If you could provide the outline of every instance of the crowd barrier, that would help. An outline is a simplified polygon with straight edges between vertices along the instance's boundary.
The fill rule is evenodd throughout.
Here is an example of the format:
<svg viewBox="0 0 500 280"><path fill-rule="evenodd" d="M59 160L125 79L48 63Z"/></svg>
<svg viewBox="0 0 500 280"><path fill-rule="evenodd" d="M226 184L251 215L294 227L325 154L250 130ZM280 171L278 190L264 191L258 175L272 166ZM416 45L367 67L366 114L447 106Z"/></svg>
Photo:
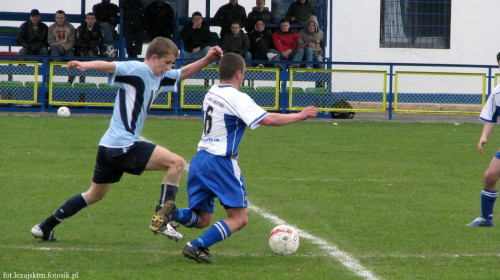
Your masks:
<svg viewBox="0 0 500 280"><path fill-rule="evenodd" d="M260 68L248 67L245 73L244 83L240 90L251 96L255 102L266 110L284 112L298 111L309 105L316 106L323 117L330 117L333 112L386 112L390 120L393 113L435 113L458 114L479 114L488 95L496 84L500 74L497 66L477 65L442 65L371 63L325 62L326 69L288 68L286 62L281 62L284 68ZM107 85L108 78L106 74L95 71L80 72L67 69L67 62L50 62L49 57L25 57L21 60L6 56L0 56L0 111L38 111L55 112L59 106L68 106L77 112L88 113L111 111L118 89ZM207 67L189 79L179 83L177 92L160 93L152 107L152 114L199 114L205 94L212 85L219 83L217 67ZM187 62L179 59L174 67L179 68Z"/></svg>

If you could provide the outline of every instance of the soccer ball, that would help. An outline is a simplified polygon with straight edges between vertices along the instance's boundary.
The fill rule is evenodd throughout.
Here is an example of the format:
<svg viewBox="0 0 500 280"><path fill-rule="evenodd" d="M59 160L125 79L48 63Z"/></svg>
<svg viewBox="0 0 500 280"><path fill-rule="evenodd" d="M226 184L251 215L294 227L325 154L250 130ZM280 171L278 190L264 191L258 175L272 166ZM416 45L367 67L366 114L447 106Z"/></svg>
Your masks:
<svg viewBox="0 0 500 280"><path fill-rule="evenodd" d="M273 252L279 255L289 255L293 253L298 249L300 241L299 235L296 229L290 226L284 225L277 225L271 232L269 236L269 245Z"/></svg>
<svg viewBox="0 0 500 280"><path fill-rule="evenodd" d="M70 115L70 109L67 107L64 106L60 107L57 111L57 115L60 117L69 117Z"/></svg>

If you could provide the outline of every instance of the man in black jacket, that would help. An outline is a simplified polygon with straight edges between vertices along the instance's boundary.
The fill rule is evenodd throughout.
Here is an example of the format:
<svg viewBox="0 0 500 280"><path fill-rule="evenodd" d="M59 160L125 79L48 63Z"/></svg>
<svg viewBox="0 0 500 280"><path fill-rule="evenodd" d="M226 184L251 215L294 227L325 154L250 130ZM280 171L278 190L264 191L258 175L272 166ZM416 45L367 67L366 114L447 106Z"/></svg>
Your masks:
<svg viewBox="0 0 500 280"><path fill-rule="evenodd" d="M203 22L203 18L200 12L197 11L192 14L192 24L186 24L180 32L180 39L182 39L184 43L184 58L196 60L200 59L206 55L210 49L213 44L213 41L210 32L209 26Z"/></svg>
<svg viewBox="0 0 500 280"><path fill-rule="evenodd" d="M244 7L238 4L238 0L229 0L229 3L224 5L220 7L213 18L213 24L221 27L220 38L223 39L226 34L231 33L231 24L234 22L239 22L241 26L245 26L246 21L247 19L247 15L246 11Z"/></svg>
<svg viewBox="0 0 500 280"><path fill-rule="evenodd" d="M21 50L19 51L19 55L48 55L48 26L40 21L40 12L36 9L32 9L30 15L30 20L25 22L21 25L17 35L17 41L18 45L22 46Z"/></svg>
<svg viewBox="0 0 500 280"><path fill-rule="evenodd" d="M250 50L253 58L253 60L267 60L271 57L275 57L278 53L275 49L274 51L273 38L272 33L266 27L264 20L260 19L256 21L255 30L249 33L250 46ZM272 67L272 64L262 64L258 63L257 67L261 67L265 66L268 67Z"/></svg>
<svg viewBox="0 0 500 280"><path fill-rule="evenodd" d="M126 43L126 48L128 57L136 57L142 54L143 41L145 36L144 31L143 24L145 9L142 2L139 0L121 0L120 6L123 10L123 35L125 39Z"/></svg>
<svg viewBox="0 0 500 280"><path fill-rule="evenodd" d="M257 21L257 20L261 19L266 24L276 24L276 21L274 15L269 9L268 7L265 7L265 0L256 0L256 6L252 8L252 10L248 15L247 22L246 20L245 28L246 32L250 33L251 31L255 30L255 25Z"/></svg>
<svg viewBox="0 0 500 280"><path fill-rule="evenodd" d="M96 18L94 13L87 13L85 21L82 25L77 28L76 49L77 55L85 57L95 57L104 52L104 42L103 31L100 25L96 24Z"/></svg>
<svg viewBox="0 0 500 280"><path fill-rule="evenodd" d="M160 36L172 39L172 34L174 33L176 21L175 14L173 8L162 0L157 0L147 6L145 11L144 18L144 27L148 35L150 40Z"/></svg>
<svg viewBox="0 0 500 280"><path fill-rule="evenodd" d="M96 18L99 24L103 29L104 34L104 38L106 41L113 40L114 35L115 37L117 23L119 25L119 15L120 11L119 7L115 4L110 2L112 0L102 0L102 2L97 4L93 6L93 12L96 16Z"/></svg>

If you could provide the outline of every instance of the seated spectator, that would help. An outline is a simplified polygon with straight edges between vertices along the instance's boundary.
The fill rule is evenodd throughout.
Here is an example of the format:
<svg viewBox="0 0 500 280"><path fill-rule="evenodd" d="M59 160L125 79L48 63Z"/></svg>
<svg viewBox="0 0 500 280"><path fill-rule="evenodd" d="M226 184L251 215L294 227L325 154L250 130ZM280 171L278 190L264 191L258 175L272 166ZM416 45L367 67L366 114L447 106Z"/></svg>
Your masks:
<svg viewBox="0 0 500 280"><path fill-rule="evenodd" d="M265 0L256 0L256 7L253 7L251 12L248 15L247 21L246 21L245 25L245 29L247 33L249 33L254 30L255 30L255 25L257 21L257 20L261 19L266 24L275 24L276 22L274 15L269 9L268 7L265 7Z"/></svg>
<svg viewBox="0 0 500 280"><path fill-rule="evenodd" d="M102 2L94 5L92 9L96 17L98 24L102 27L104 35L104 39L107 41L113 40L114 38L118 39L118 35L116 31L116 27L119 23L120 19L119 15L120 11L119 7L115 4L110 2L112 0L102 0Z"/></svg>
<svg viewBox="0 0 500 280"><path fill-rule="evenodd" d="M152 40L157 37L165 37L171 39L175 29L176 20L175 15L173 8L162 0L156 0L146 7L144 17L144 28L150 40Z"/></svg>
<svg viewBox="0 0 500 280"><path fill-rule="evenodd" d="M233 22L231 25L231 33L225 35L223 39L223 47L222 47L224 54L229 53L236 53L243 57L247 61L253 60L250 51L249 53L250 47L250 42L247 34L244 33L239 22Z"/></svg>
<svg viewBox="0 0 500 280"><path fill-rule="evenodd" d="M269 58L273 58L279 53L273 49L273 35L266 27L264 20L260 19L256 21L255 30L254 30L248 34L250 42L250 48L253 60L268 60ZM268 65L258 64L257 67L272 67L272 65Z"/></svg>
<svg viewBox="0 0 500 280"><path fill-rule="evenodd" d="M48 55L48 43L47 39L48 33L48 26L40 21L40 12L36 9L32 9L30 15L30 20L23 23L20 27L17 36L17 44L23 47L19 50L19 55Z"/></svg>
<svg viewBox="0 0 500 280"><path fill-rule="evenodd" d="M197 11L192 14L192 24L186 24L180 32L180 39L182 39L184 43L184 58L187 59L198 60L206 56L210 49L213 44L212 36L211 36L209 27L203 20L202 14Z"/></svg>
<svg viewBox="0 0 500 280"><path fill-rule="evenodd" d="M122 0L120 5L123 10L123 36L126 42L126 50L129 58L133 57L137 57L142 54L143 43L145 35L143 24L145 10L142 1L138 0Z"/></svg>
<svg viewBox="0 0 500 280"><path fill-rule="evenodd" d="M74 27L70 23L66 21L66 16L64 11L58 10L55 15L55 23L50 26L48 32L48 43L50 47L50 56L75 56L73 49L75 45L75 39L76 39Z"/></svg>
<svg viewBox="0 0 500 280"><path fill-rule="evenodd" d="M103 30L101 26L96 23L96 18L94 13L87 13L85 21L82 25L77 28L77 34L75 50L77 55L85 57L96 57L104 52L104 43Z"/></svg>
<svg viewBox="0 0 500 280"><path fill-rule="evenodd" d="M284 17L280 22L280 30L273 32L273 41L275 49L280 53L271 60L277 61L287 59L287 60L300 61L303 59L304 49L298 49L298 34L294 31L290 29L290 25L289 21ZM300 66L297 64L293 64L289 66L291 68Z"/></svg>
<svg viewBox="0 0 500 280"><path fill-rule="evenodd" d="M304 53L305 57L306 65L309 68L313 67L319 69L323 69L325 65L324 64L310 63L316 61L323 61L323 31L319 27L317 19L315 16L310 16L306 27L299 32L299 40L298 47L305 50Z"/></svg>
<svg viewBox="0 0 500 280"><path fill-rule="evenodd" d="M219 8L213 18L212 22L213 24L221 27L220 38L224 38L226 34L231 34L231 24L234 22L239 22L241 26L244 26L247 19L247 15L246 11L244 7L238 4L238 0L229 0L229 3L224 5Z"/></svg>
<svg viewBox="0 0 500 280"><path fill-rule="evenodd" d="M308 20L311 15L315 15L317 14L315 5L307 0L298 0L291 4L288 9L285 17L289 20L290 24L297 25L306 25Z"/></svg>

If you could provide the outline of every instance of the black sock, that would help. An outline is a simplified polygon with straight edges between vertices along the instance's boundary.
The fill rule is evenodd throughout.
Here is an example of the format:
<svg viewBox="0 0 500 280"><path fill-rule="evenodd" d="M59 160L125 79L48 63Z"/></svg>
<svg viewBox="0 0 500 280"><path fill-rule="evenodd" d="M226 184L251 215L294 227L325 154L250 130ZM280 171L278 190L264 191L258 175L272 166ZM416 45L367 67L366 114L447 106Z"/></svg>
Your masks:
<svg viewBox="0 0 500 280"><path fill-rule="evenodd" d="M52 230L56 226L62 222L66 219L72 216L88 205L85 199L82 194L79 194L69 199L57 210L42 223L41 226L43 228Z"/></svg>
<svg viewBox="0 0 500 280"><path fill-rule="evenodd" d="M161 194L159 202L160 207L161 205L162 207L164 203L169 200L175 201L176 195L179 188L179 186L167 183L162 183L161 186Z"/></svg>

